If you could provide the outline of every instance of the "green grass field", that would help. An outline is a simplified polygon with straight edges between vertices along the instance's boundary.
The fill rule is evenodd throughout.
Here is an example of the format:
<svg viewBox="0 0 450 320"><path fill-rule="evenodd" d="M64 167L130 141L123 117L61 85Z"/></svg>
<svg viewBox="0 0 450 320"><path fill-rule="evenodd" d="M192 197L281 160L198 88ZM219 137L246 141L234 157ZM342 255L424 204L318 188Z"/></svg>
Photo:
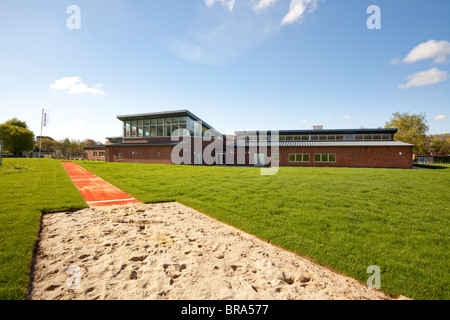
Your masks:
<svg viewBox="0 0 450 320"><path fill-rule="evenodd" d="M401 294L416 299L449 299L449 235L450 201L448 194L450 183L450 166L441 166L435 170L408 170L329 168L281 168L276 176L261 176L258 168L172 166L91 162L79 162L82 166L144 202L178 201L266 240L355 278L364 283L370 275L365 272L370 265L381 267L381 289L393 295ZM41 213L83 208L86 204L59 162L53 160L5 159L0 173L0 299L22 299L26 294L33 249L38 232Z"/></svg>
<svg viewBox="0 0 450 320"><path fill-rule="evenodd" d="M407 170L340 168L281 168L276 176L261 176L258 168L165 166L136 164L89 162L78 162L84 167L144 202L170 201L175 200L268 241L309 258L365 283L370 275L366 273L369 266L376 265L381 268L381 289L394 296L402 294L415 299L449 299L449 272L450 166L443 166L438 170Z"/></svg>
<svg viewBox="0 0 450 320"><path fill-rule="evenodd" d="M0 169L0 293L0 299L24 299L27 289L34 246L39 232L41 216L41 212L52 212L86 207L84 200L70 179L60 162L51 160L23 159L3 159L3 165Z"/></svg>

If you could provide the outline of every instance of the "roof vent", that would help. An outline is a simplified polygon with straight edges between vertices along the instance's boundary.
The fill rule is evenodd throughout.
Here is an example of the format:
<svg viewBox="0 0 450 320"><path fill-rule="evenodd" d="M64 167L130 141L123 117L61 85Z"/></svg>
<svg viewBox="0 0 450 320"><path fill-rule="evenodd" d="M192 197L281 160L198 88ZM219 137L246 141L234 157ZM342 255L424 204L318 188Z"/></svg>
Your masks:
<svg viewBox="0 0 450 320"><path fill-rule="evenodd" d="M313 125L313 130L323 130L323 125Z"/></svg>

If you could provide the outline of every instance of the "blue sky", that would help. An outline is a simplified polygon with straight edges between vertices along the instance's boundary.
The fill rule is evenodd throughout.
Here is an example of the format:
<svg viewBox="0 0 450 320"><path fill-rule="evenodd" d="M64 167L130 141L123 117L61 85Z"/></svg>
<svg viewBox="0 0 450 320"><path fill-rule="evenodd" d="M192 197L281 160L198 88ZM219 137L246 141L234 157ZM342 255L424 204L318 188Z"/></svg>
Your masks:
<svg viewBox="0 0 450 320"><path fill-rule="evenodd" d="M426 113L432 134L450 132L450 0L369 0L208 0L122 1L110 0L70 1L0 0L0 123L14 117L26 121L35 134L39 136L42 107L51 111L49 127L42 133L57 139L79 139L92 138L103 142L106 136L121 135L121 124L116 115L188 109L225 134L245 129L309 129L314 124L323 124L325 128L367 128L383 126L394 112ZM366 23L370 16L366 9L371 5L377 5L381 11L381 29L370 30ZM66 21L72 16L66 12L70 4L80 7L80 29L68 29Z"/></svg>

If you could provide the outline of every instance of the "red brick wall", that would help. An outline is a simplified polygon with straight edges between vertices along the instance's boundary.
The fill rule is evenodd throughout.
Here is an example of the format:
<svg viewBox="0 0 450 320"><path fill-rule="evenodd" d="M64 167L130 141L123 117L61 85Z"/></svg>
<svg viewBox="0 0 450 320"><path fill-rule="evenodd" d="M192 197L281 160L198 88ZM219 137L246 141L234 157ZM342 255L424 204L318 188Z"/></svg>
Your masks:
<svg viewBox="0 0 450 320"><path fill-rule="evenodd" d="M172 164L172 150L173 146L133 146L108 146L107 157L106 161L111 162L118 162L118 154L122 152L123 158L122 162L139 163L168 164ZM203 154L204 149L213 141L204 141L200 138L190 137L190 144L181 146L183 150L186 149L188 154L187 159L187 164L195 165L195 149L198 143L199 151ZM150 138L151 142L170 142L172 138ZM205 157L203 155L202 160L203 165L207 165ZM219 143L223 146L225 145L225 141L219 139ZM133 142L139 143L148 142L146 141L139 141L133 140ZM180 151L180 156L183 156L184 151ZM215 156L214 152L211 152L211 157ZM132 142L127 139L128 144ZM161 155L157 155L158 151ZM138 154L133 154L134 151Z"/></svg>
<svg viewBox="0 0 450 320"><path fill-rule="evenodd" d="M100 157L100 152L104 152L105 154L106 155L106 148L102 147L104 148L94 148L84 149L84 159L87 160L96 160L105 161L106 156L104 156L102 157ZM97 152L97 157L94 156L94 152Z"/></svg>
<svg viewBox="0 0 450 320"><path fill-rule="evenodd" d="M405 146L403 147L283 147L279 148L280 160L279 165L284 166L326 167L357 167L380 168L412 168L412 160L413 154L412 147ZM336 154L336 161L332 163L326 162L314 162L314 154ZM310 162L289 162L289 154L302 154L310 154ZM245 161L245 165L252 165L254 154L252 149L248 155L249 148L246 148ZM237 153L236 149L230 149L226 151L230 157L230 151L235 152L231 157L234 157L234 164L240 165L237 161ZM266 158L270 157L270 148L268 148ZM402 155L399 154L401 151Z"/></svg>
<svg viewBox="0 0 450 320"><path fill-rule="evenodd" d="M107 162L118 162L118 154L122 153L123 160L119 162L134 163L139 163L162 164L172 164L171 157L172 146L116 146L109 146L107 149Z"/></svg>
<svg viewBox="0 0 450 320"><path fill-rule="evenodd" d="M124 138L123 143L140 143L159 142L171 142L173 138L169 137L153 137L151 138Z"/></svg>

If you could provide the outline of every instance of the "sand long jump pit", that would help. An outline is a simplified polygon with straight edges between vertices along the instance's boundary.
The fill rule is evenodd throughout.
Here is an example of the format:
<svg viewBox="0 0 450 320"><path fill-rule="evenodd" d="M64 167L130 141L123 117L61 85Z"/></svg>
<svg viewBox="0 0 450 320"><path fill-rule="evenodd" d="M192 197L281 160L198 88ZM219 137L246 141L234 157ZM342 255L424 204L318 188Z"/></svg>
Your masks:
<svg viewBox="0 0 450 320"><path fill-rule="evenodd" d="M42 227L32 272L32 281L29 299L93 300L97 299L150 300L172 299L177 300L275 300L302 299L391 299L383 293L369 288L353 279L339 274L315 264L304 258L263 241L179 203L148 204L135 203L122 206L96 207L74 212L45 214L42 219Z"/></svg>

